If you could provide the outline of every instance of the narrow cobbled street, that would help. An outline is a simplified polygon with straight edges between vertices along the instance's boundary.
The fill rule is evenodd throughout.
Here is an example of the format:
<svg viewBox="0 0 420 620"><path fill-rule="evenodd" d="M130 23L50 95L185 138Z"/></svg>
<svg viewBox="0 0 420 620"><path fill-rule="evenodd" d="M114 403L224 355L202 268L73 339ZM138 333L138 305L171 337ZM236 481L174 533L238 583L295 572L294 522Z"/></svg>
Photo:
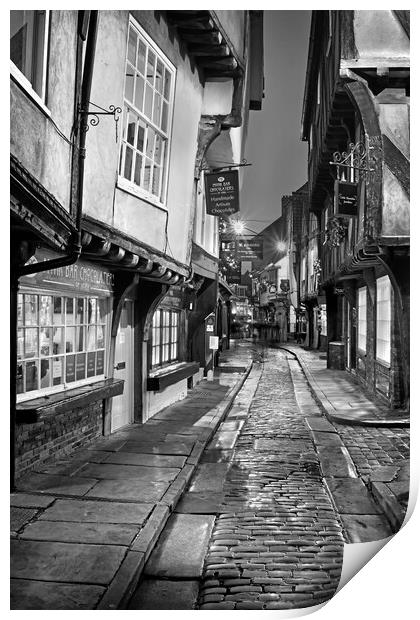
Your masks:
<svg viewBox="0 0 420 620"><path fill-rule="evenodd" d="M257 362L225 421L204 454L191 484L162 535L145 569L145 576L132 600L131 609L167 608L171 604L178 608L217 609L289 609L316 605L332 597L339 582L341 571L344 537L340 520L327 489L323 482L318 455L305 417L321 415L307 385L301 380L297 368L291 373L289 364L298 366L294 359L284 351L268 349L259 357L263 362ZM194 556L205 560L201 575L194 572L192 565ZM194 538L194 527L202 538ZM188 539L189 543L183 553L182 546ZM202 536L204 528L208 536Z"/></svg>

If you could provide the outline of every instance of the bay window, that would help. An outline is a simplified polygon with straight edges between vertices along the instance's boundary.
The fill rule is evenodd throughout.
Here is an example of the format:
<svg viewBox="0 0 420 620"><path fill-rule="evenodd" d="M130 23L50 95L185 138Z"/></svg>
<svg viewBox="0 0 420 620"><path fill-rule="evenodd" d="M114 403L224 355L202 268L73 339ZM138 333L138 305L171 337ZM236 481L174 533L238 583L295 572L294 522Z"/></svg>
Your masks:
<svg viewBox="0 0 420 620"><path fill-rule="evenodd" d="M127 48L124 97L123 130L119 170L119 182L123 187L133 190L159 204L165 204L165 196L172 112L175 68L142 29L131 20L129 24L129 32Z"/></svg>

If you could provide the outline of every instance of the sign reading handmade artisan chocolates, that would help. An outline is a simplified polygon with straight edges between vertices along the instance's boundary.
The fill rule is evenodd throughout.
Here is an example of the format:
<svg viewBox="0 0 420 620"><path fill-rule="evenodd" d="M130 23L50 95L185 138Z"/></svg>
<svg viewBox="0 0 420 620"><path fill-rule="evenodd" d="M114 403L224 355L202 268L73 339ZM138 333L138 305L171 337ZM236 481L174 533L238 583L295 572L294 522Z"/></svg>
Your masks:
<svg viewBox="0 0 420 620"><path fill-rule="evenodd" d="M239 191L238 170L234 170L225 172L204 174L205 183L206 209L207 214L215 216L224 216L233 214L239 210Z"/></svg>
<svg viewBox="0 0 420 620"><path fill-rule="evenodd" d="M358 184L351 182L345 182L337 180L335 182L335 215L348 217L357 216L358 208Z"/></svg>

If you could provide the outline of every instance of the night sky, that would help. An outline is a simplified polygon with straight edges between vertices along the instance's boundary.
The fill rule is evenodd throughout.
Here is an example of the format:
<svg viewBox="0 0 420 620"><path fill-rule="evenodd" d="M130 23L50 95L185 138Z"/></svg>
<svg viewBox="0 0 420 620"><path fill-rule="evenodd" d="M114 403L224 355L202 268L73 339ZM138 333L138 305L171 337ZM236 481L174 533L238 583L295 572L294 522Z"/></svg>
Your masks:
<svg viewBox="0 0 420 620"><path fill-rule="evenodd" d="M300 188L307 181L307 143L300 140L300 129L308 49L311 12L304 10L289 11L281 10L265 10L264 15L264 58L265 92L261 111L250 111L248 135L245 151L245 157L253 166L243 168L244 179L241 195L241 209L240 218L246 221L251 229L259 231L280 216L281 198Z"/></svg>

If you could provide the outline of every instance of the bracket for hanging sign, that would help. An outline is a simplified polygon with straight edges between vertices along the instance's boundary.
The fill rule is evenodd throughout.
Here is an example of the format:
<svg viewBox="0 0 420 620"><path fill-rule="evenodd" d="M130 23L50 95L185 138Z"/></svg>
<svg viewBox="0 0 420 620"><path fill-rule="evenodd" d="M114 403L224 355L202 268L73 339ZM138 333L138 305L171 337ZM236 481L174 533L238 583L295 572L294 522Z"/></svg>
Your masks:
<svg viewBox="0 0 420 620"><path fill-rule="evenodd" d="M351 172L351 176L353 176L353 171L356 170L363 173L375 171L368 167L368 152L364 144L360 142L357 143L350 143L348 147L349 151L345 151L341 152L337 151L333 153L333 161L328 162L332 166L336 166L337 179L340 180L340 168L349 169Z"/></svg>
<svg viewBox="0 0 420 620"><path fill-rule="evenodd" d="M117 137L117 125L119 120L119 116L122 112L122 108L112 105L109 106L109 111L96 104L92 102L89 103L99 110L85 110L79 107L79 114L87 116L87 117L92 116L92 118L81 125L81 129L86 132L90 129L89 125L93 126L97 126L100 121L99 116L104 115L113 116L116 124L116 139Z"/></svg>
<svg viewBox="0 0 420 620"><path fill-rule="evenodd" d="M213 168L209 168L204 170L205 174L231 170L240 167L252 166L253 164L252 163L248 163L246 159L242 159L241 163L227 165L219 167Z"/></svg>

